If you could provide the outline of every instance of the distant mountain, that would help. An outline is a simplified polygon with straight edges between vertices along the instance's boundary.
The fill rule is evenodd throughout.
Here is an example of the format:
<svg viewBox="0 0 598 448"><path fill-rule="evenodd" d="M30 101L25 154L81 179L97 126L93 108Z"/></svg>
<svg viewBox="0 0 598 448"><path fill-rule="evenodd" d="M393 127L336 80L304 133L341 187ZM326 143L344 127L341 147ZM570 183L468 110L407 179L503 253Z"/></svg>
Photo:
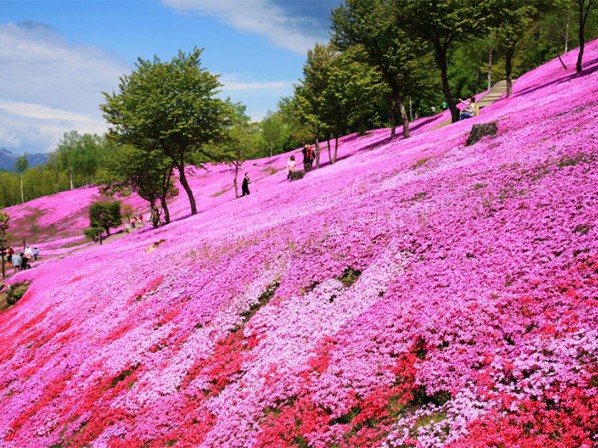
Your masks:
<svg viewBox="0 0 598 448"><path fill-rule="evenodd" d="M0 148L0 170L9 171L16 171L16 163L19 156L4 148ZM29 162L29 168L32 168L38 165L44 164L47 162L48 156L47 154L37 153L32 154L26 154Z"/></svg>

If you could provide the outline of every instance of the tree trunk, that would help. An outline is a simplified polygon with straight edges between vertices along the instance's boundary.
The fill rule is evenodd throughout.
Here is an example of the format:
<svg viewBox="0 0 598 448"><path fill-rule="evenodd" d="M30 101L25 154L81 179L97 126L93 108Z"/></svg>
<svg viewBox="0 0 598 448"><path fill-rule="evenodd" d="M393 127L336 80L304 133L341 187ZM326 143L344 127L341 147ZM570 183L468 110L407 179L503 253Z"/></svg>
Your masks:
<svg viewBox="0 0 598 448"><path fill-rule="evenodd" d="M317 136L315 140L316 152L316 168L319 169L320 167L320 147L319 142Z"/></svg>
<svg viewBox="0 0 598 448"><path fill-rule="evenodd" d="M23 180L23 176L21 172L20 177L20 181L21 193L22 205L24 202L24 197Z"/></svg>
<svg viewBox="0 0 598 448"><path fill-rule="evenodd" d="M512 48L508 48L506 52L505 57L505 65L506 87L506 98L510 97L512 94L512 76L511 78L512 70L512 58L514 52Z"/></svg>
<svg viewBox="0 0 598 448"><path fill-rule="evenodd" d="M388 100L388 110L390 121L391 128L391 132L390 139L392 140L395 138L396 134L395 128L396 126L396 116L394 108L392 102L393 104L393 100L392 98Z"/></svg>
<svg viewBox="0 0 598 448"><path fill-rule="evenodd" d="M569 14L570 10L568 7L567 10L565 21L565 34L564 51L565 55L568 51L569 31Z"/></svg>
<svg viewBox="0 0 598 448"><path fill-rule="evenodd" d="M70 169L70 188L71 190L75 189L73 187L73 171L74 170Z"/></svg>
<svg viewBox="0 0 598 448"><path fill-rule="evenodd" d="M339 138L338 135L335 138L335 147L334 152L333 163L336 163L338 151Z"/></svg>
<svg viewBox="0 0 598 448"><path fill-rule="evenodd" d="M164 220L165 224L169 224L170 222L170 218L169 211L166 199L162 197L160 197L160 201L162 209L164 213Z"/></svg>
<svg viewBox="0 0 598 448"><path fill-rule="evenodd" d="M492 50L492 45L489 45L488 60L488 66L487 85L487 89L490 90L492 86L492 65L493 63L492 58L493 48Z"/></svg>
<svg viewBox="0 0 598 448"><path fill-rule="evenodd" d="M237 163L234 163L235 169L234 180L235 198L239 199L238 188L238 175L239 167Z"/></svg>
<svg viewBox="0 0 598 448"><path fill-rule="evenodd" d="M585 45L585 28L586 22L594 0L588 0L587 6L584 12L584 5L586 4L586 0L577 0L579 8L579 51L576 66L576 72L579 74L582 70L582 64Z"/></svg>
<svg viewBox="0 0 598 448"><path fill-rule="evenodd" d="M179 180L181 184L186 192L188 196L191 210L191 214L193 215L197 214L196 202L191 189L186 178L185 169L185 165L181 164L176 164L179 171Z"/></svg>
<svg viewBox="0 0 598 448"><path fill-rule="evenodd" d="M329 161L331 165L332 163L333 165L334 161L332 158L331 150L330 137L330 133L327 138L327 149L329 157Z"/></svg>
<svg viewBox="0 0 598 448"><path fill-rule="evenodd" d="M410 138L409 123L404 103L399 99L398 103L400 112L402 118L403 132L404 138Z"/></svg>
<svg viewBox="0 0 598 448"><path fill-rule="evenodd" d="M448 67L447 50L446 46L441 46L440 42L434 42L437 63L441 73L442 89L449 109L451 113L451 119L453 123L459 121L460 112L456 105L451 93L448 78Z"/></svg>

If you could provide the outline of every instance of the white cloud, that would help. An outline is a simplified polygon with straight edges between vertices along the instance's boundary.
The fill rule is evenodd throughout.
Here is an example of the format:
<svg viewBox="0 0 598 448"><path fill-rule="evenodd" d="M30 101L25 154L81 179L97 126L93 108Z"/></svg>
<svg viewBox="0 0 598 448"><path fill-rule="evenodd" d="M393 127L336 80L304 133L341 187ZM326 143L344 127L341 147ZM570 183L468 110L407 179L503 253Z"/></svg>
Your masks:
<svg viewBox="0 0 598 448"><path fill-rule="evenodd" d="M265 90L272 92L286 92L293 87L293 83L289 81L258 82L240 82L235 80L236 77L223 75L220 79L223 85L222 89L224 92L231 91Z"/></svg>
<svg viewBox="0 0 598 448"><path fill-rule="evenodd" d="M233 28L267 37L272 44L304 55L318 41L323 39L326 30L321 26L321 22L312 17L301 15L294 15L283 8L284 3L277 4L272 0L162 0L163 4L178 11L189 12L196 12L203 15L213 16Z"/></svg>
<svg viewBox="0 0 598 448"><path fill-rule="evenodd" d="M0 146L3 147L15 147L19 145L20 141L17 136L13 133L2 127L0 127Z"/></svg>
<svg viewBox="0 0 598 448"><path fill-rule="evenodd" d="M51 151L63 133L72 130L83 132L104 132L106 126L98 107L103 101L102 91L111 91L117 87L120 76L130 71L130 67L95 46L75 45L67 42L47 25L29 22L19 25L9 23L0 25L0 119L7 133L15 138L0 142L9 149L19 152Z"/></svg>
<svg viewBox="0 0 598 448"><path fill-rule="evenodd" d="M43 120L63 120L84 123L84 122L93 123L94 119L89 116L82 114L58 109L38 104L25 103L12 101L4 101L0 99L0 108L6 112L23 117L32 118Z"/></svg>

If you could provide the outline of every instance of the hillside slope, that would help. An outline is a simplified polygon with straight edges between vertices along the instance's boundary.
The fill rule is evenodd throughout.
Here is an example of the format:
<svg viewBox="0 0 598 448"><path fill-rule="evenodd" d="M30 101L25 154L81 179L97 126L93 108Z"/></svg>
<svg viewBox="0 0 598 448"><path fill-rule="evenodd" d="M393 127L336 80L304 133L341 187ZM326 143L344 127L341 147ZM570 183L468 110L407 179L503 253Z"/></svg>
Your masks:
<svg viewBox="0 0 598 448"><path fill-rule="evenodd" d="M553 61L518 79L513 96L485 108L481 116L433 131L434 123L426 122L412 138L367 148L387 135L385 130L345 140L342 155L353 154L296 182L286 182L284 172L266 172L249 197L233 201L219 194L231 181L223 167L194 178L205 198L200 213L156 230L147 229L103 246L91 248L13 276L11 282L31 281L29 289L17 305L0 315L0 447L409 447L595 447L598 430L598 169L598 43L587 46L586 70L578 77ZM463 145L474 122L498 121L499 134L467 148ZM174 204L175 216L185 217L183 200ZM252 170L267 170L267 162L258 160ZM572 66L576 51L563 58Z"/></svg>

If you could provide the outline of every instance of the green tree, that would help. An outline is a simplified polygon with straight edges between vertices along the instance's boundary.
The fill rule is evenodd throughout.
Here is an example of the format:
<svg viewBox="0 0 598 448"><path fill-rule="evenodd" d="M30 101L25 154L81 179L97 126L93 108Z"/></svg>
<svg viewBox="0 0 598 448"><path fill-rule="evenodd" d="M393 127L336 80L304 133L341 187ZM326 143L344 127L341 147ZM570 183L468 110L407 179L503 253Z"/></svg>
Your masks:
<svg viewBox="0 0 598 448"><path fill-rule="evenodd" d="M434 50L435 60L441 76L442 88L453 122L458 121L460 113L450 88L448 56L452 43L471 39L487 31L484 23L481 2L473 0L394 0L396 5L396 19L398 23L408 34L421 38L430 44Z"/></svg>
<svg viewBox="0 0 598 448"><path fill-rule="evenodd" d="M68 171L70 183L70 189L73 189L75 185L75 176L80 176L81 180L86 184L93 182L96 174L108 149L109 144L105 137L101 137L94 134L80 134L76 131L71 131L64 134L55 151L56 155L55 158L60 169Z"/></svg>
<svg viewBox="0 0 598 448"><path fill-rule="evenodd" d="M534 22L538 14L537 2L529 0L486 0L484 6L487 10L489 20L489 24L492 28L495 42L498 48L504 53L505 61L506 97L510 97L512 93L512 78L513 58L518 47L523 40L524 36Z"/></svg>
<svg viewBox="0 0 598 448"><path fill-rule="evenodd" d="M112 126L110 133L120 144L129 144L146 151L158 150L171 159L173 165L177 168L180 182L188 196L192 215L197 213L195 198L187 180L185 169L191 152L201 151L203 146L212 141L222 138L228 122L229 108L225 102L215 97L217 90L221 85L217 77L201 67L201 49L195 49L189 54L181 52L169 62L163 62L156 55L152 61L139 58L136 64L136 68L130 75L121 77L118 93L104 93L105 103L100 106L105 118Z"/></svg>
<svg viewBox="0 0 598 448"><path fill-rule="evenodd" d="M178 191L174 185L173 174L173 162L160 151L145 151L129 145L124 145L114 149L107 161L107 167L99 180L102 184L101 191L105 194L123 196L129 189L137 193L140 197L149 202L151 213L160 216L157 201L161 206L166 224L170 223L170 215L167 200L177 195Z"/></svg>
<svg viewBox="0 0 598 448"><path fill-rule="evenodd" d="M259 134L251 125L250 119L246 114L246 107L239 103L231 106L233 111L231 119L231 125L225 137L217 144L212 145L206 149L213 160L230 164L234 169L234 175L233 184L235 192L235 197L239 199L238 180L238 175L245 161L255 156L257 148L256 140Z"/></svg>
<svg viewBox="0 0 598 448"><path fill-rule="evenodd" d="M370 65L377 68L387 86L387 104L391 122L391 138L394 138L396 124L400 121L403 126L403 137L409 138L409 122L405 106L407 98L418 93L427 77L424 55L427 51L426 45L421 41L410 37L410 34L404 31L392 16L393 0L349 0L332 12L332 41L341 51L356 46L362 47L364 58Z"/></svg>
<svg viewBox="0 0 598 448"><path fill-rule="evenodd" d="M107 236L110 236L110 228L114 228L120 226L122 223L121 208L121 203L118 201L110 201L108 202L104 201L94 203L90 206L89 213L90 223L90 227L104 229Z"/></svg>
<svg viewBox="0 0 598 448"><path fill-rule="evenodd" d="M335 50L329 45L316 44L314 48L308 51L307 60L303 68L303 78L299 84L295 85L293 103L293 107L298 118L309 131L311 135L310 140L315 141L316 149L316 168L320 167L320 140L326 137L326 133L328 128L324 120L324 116L326 112L326 102L324 95L329 86L330 80L330 73L335 55Z"/></svg>
<svg viewBox="0 0 598 448"><path fill-rule="evenodd" d="M322 95L324 99L324 104L322 120L329 128L328 136L335 139L334 151L328 140L328 152L330 163L334 164L337 159L339 137L362 125L368 116L372 116L376 107L377 99L383 96L384 89L379 72L367 63L363 63L363 47L352 47L345 52L335 56L329 69L329 83Z"/></svg>
<svg viewBox="0 0 598 448"><path fill-rule="evenodd" d="M24 203L24 199L23 178L23 174L28 168L29 164L27 154L26 152L25 154L17 158L16 164L16 168L20 175L21 202L22 203Z"/></svg>
<svg viewBox="0 0 598 448"><path fill-rule="evenodd" d="M4 212L0 212L0 248L7 248L8 240L8 232L10 220L10 216Z"/></svg>
<svg viewBox="0 0 598 448"><path fill-rule="evenodd" d="M292 136L292 123L285 120L284 114L279 110L274 112L268 111L264 119L260 122L262 137L262 145L265 151L264 155L268 155L271 157L275 154L288 151L299 146Z"/></svg>

